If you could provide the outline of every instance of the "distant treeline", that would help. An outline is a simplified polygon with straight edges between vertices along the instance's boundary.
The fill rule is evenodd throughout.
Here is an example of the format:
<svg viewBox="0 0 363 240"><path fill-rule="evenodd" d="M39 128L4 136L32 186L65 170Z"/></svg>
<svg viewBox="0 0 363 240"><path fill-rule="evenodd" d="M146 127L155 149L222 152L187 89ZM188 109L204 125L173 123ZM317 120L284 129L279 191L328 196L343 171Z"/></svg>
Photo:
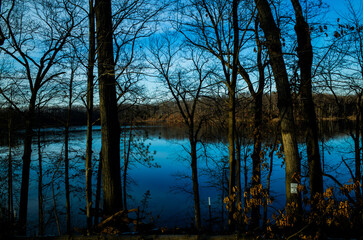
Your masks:
<svg viewBox="0 0 363 240"><path fill-rule="evenodd" d="M33 126L35 129L39 127L60 127L64 125L66 120L67 114L67 108L59 107L44 107L37 112L34 116L34 120L35 125ZM2 131L7 129L9 120L11 119L13 129L23 129L25 115L24 114L9 108L0 108L0 126ZM86 112L86 108L82 107L73 107L70 114L71 118L71 125L76 126L85 125L87 119ZM99 118L99 111L97 108L94 112L94 120L96 124Z"/></svg>
<svg viewBox="0 0 363 240"><path fill-rule="evenodd" d="M133 123L178 123L182 120L175 102L171 101L161 101L163 102L132 105L125 104L119 107L119 120L121 125L125 125ZM335 96L327 94L315 94L314 97L316 108L317 116L319 120L333 120L350 118L356 114L356 98L353 96ZM44 107L34 116L36 125L35 127L60 127L64 125L68 110L64 107ZM0 123L1 131L6 131L8 125L8 121L11 117L13 129L22 129L24 126L23 115L17 111L7 108L0 108ZM250 96L246 94L239 96L238 101L240 112L237 116L237 120L248 121L253 119L253 102ZM204 105L205 110L211 113L210 118L224 118L217 113L224 112L217 108L223 108L225 103L225 99L209 97L200 100ZM278 114L277 101L277 94L264 95L264 116L272 119L277 118ZM87 119L86 112L86 108L82 106L74 106L71 111L71 125L76 126L85 125ZM297 96L294 100L295 108L295 116L298 120L301 112L300 104L300 100ZM99 108L95 107L93 116L94 124L99 124L100 113Z"/></svg>
<svg viewBox="0 0 363 240"><path fill-rule="evenodd" d="M134 106L129 108L130 111L121 112L120 116L120 120L127 121L132 118L139 122L147 121L148 122L163 122L176 123L182 121L181 116L178 110L176 103L172 101L165 101L152 104L147 104ZM318 120L328 120L351 119L357 112L356 105L357 101L357 97L349 95L350 96L336 96L328 94L314 94L314 99L316 108L316 112ZM205 97L201 99L201 111L207 111L211 119L222 121L227 118L227 113L225 112L227 100L226 98ZM238 108L236 116L238 121L253 121L253 112L254 102L252 98L249 94L240 94L237 99ZM264 103L264 117L270 119L274 119L278 118L277 96L276 92L271 94L265 94L263 101ZM299 96L295 95L294 99L295 111L295 115L296 119L301 119L302 104Z"/></svg>

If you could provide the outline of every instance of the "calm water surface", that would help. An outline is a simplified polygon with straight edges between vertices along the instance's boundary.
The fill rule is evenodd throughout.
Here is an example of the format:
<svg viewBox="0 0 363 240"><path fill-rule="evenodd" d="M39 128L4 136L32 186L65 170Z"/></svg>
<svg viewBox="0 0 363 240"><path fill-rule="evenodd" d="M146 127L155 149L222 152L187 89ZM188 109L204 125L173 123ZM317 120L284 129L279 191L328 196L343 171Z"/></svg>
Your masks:
<svg viewBox="0 0 363 240"><path fill-rule="evenodd" d="M154 222L157 227L189 227L193 222L193 202L190 164L188 158L189 144L183 129L157 126L144 126L133 129L133 140L131 156L131 164L128 171L127 196L128 209L140 207L146 222ZM43 160L43 185L46 231L47 235L56 235L55 212L61 224L61 231L65 233L65 210L64 165L63 159L64 149L64 140L63 129L59 128L41 129L41 152ZM209 225L208 198L211 197L211 208L214 228L221 229L225 225L223 200L226 191L224 187L227 183L227 170L228 150L225 142L215 139L199 145L199 166L200 194L203 224ZM85 163L84 159L86 144L86 127L75 127L71 129L70 140L71 191L72 227L85 227L86 219L83 209L85 209L84 170ZM335 130L335 133L326 133L322 139L321 144L324 160L324 171L336 177L343 182L349 182L349 170L340 162L343 156L353 169L353 143L350 137L343 132ZM36 235L38 222L38 155L37 140L35 136L33 145L31 179L29 196L28 229L28 235ZM269 211L270 216L276 208L283 208L285 199L284 168L282 159L274 156L273 169L271 177L271 195L274 200ZM20 163L22 152L22 147L20 143L13 151L14 162L19 165L15 170L14 175L15 206L18 206L21 178ZM0 179L2 185L0 189L2 196L2 207L6 207L6 190L7 183L6 179L8 148L1 145L0 150L1 170L4 177ZM93 144L94 158L93 162L94 170L93 183L95 187L101 136L100 129L97 125L94 129L94 137ZM247 140L242 152L247 154L248 179L250 179L251 161L250 156L251 146ZM129 128L123 128L121 156L123 156L124 141L128 142ZM266 181L267 170L263 170L263 185ZM300 150L303 159L305 152L304 146L300 145ZM152 166L144 161L146 150L148 158ZM328 179L324 179L326 186L334 184ZM305 161L303 160L303 175L306 172ZM54 198L57 207L54 212Z"/></svg>

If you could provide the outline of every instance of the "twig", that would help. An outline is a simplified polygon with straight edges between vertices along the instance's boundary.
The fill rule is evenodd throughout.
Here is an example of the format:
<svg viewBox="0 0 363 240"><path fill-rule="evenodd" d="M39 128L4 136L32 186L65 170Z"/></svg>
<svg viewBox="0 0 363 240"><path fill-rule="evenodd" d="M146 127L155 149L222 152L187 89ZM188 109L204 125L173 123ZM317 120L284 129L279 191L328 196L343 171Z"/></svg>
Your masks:
<svg viewBox="0 0 363 240"><path fill-rule="evenodd" d="M124 215L126 215L131 212L136 212L139 210L137 209L132 209L128 210L122 210L118 212L104 220L96 226L98 227L96 228L102 229L104 225L105 225L109 222L118 217Z"/></svg>
<svg viewBox="0 0 363 240"><path fill-rule="evenodd" d="M343 162L349 171L353 181L354 178L355 179L354 175L351 169L346 162L343 157L341 158Z"/></svg>
<svg viewBox="0 0 363 240"><path fill-rule="evenodd" d="M287 238L286 240L288 240L294 237L303 231L311 225L309 224L305 226L300 230Z"/></svg>
<svg viewBox="0 0 363 240"><path fill-rule="evenodd" d="M344 186L335 178L331 175L329 174L323 173L323 177L324 176L331 178L341 189L344 189ZM342 191L342 192L348 199L351 203L355 204L355 202L354 200L346 191Z"/></svg>

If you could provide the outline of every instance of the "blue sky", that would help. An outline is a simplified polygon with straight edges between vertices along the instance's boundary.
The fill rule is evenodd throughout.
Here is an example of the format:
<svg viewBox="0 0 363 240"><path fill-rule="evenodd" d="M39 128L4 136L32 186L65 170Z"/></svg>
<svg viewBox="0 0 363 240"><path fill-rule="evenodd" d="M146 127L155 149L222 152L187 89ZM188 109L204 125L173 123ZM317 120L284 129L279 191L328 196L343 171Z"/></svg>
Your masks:
<svg viewBox="0 0 363 240"><path fill-rule="evenodd" d="M329 18L333 18L335 21L338 17L340 18L348 13L347 2L347 0L325 0L323 1L329 5L329 9L328 16ZM361 11L363 6L362 0L351 0L352 4L356 7L357 11L360 7Z"/></svg>

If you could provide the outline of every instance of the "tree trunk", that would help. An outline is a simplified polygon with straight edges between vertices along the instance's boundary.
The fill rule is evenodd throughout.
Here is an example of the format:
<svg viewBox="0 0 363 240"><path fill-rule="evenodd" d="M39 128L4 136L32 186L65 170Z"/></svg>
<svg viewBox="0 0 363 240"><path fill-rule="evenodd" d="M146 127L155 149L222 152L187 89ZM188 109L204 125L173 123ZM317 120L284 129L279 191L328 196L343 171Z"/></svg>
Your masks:
<svg viewBox="0 0 363 240"><path fill-rule="evenodd" d="M244 164L244 192L248 193L249 192L248 185L248 171L247 160L248 156L245 152L244 156L244 160L243 158ZM246 198L244 193L243 196L244 194L243 200L244 204L244 208L248 207L247 206L247 203Z"/></svg>
<svg viewBox="0 0 363 240"><path fill-rule="evenodd" d="M315 194L323 194L323 180L321 166L321 162L319 150L318 133L318 128L316 118L315 107L312 95L312 77L311 72L313 57L313 52L311 42L309 25L305 20L302 11L301 6L298 0L291 0L295 11L296 23L295 28L298 44L297 52L299 59L298 65L299 64L301 79L300 91L302 102L304 124L307 149L307 153L309 170L309 174L311 193L311 198L313 198Z"/></svg>
<svg viewBox="0 0 363 240"><path fill-rule="evenodd" d="M96 191L95 208L95 216L94 223L96 227L98 225L100 209L101 190L102 172L102 154L100 151L99 158L99 162L97 174L97 182Z"/></svg>
<svg viewBox="0 0 363 240"><path fill-rule="evenodd" d="M257 66L259 74L259 83L257 92L255 92L254 97L254 130L253 135L254 145L253 152L251 157L253 166L252 167L252 188L255 188L261 185L261 158L262 138L261 133L262 135L261 127L262 129L263 107L263 94L265 85L265 81L264 68L262 61L262 48L258 33L259 22L257 19L255 23L255 27L256 37L255 37L257 48ZM252 206L251 213L251 229L259 228L260 212L260 206ZM251 196L257 200L261 197L259 193L257 196Z"/></svg>
<svg viewBox="0 0 363 240"><path fill-rule="evenodd" d="M361 142L361 153L362 155L363 143L363 127L361 123L360 126L360 133L359 131L361 138L360 136ZM361 193L363 193L363 186L362 182L363 180L361 176L360 180L361 186ZM360 113L360 118L362 122L363 119L363 112L361 108ZM362 161L361 159L360 162L360 166L362 162ZM361 107L362 109L362 106Z"/></svg>
<svg viewBox="0 0 363 240"><path fill-rule="evenodd" d="M355 176L354 183L361 182L361 155L360 140L361 124L361 120L363 119L360 119L361 115L360 110L361 112L361 108L360 104L361 100L361 96L359 96L357 102L356 107L357 105L357 111L355 125L355 135L354 139L355 151ZM355 195L358 201L361 202L362 200L362 196L360 187L357 187L353 190L355 191Z"/></svg>
<svg viewBox="0 0 363 240"><path fill-rule="evenodd" d="M60 235L61 237L61 229L59 220L57 210L57 206L56 195L54 189L54 180L55 176L57 173L61 164L61 157L60 157L57 164L56 170L53 172L51 180L52 197L53 201L53 210L54 216L56 223L59 237ZM62 152L61 155L62 157Z"/></svg>
<svg viewBox="0 0 363 240"><path fill-rule="evenodd" d="M25 126L24 147L24 151L22 159L23 161L22 174L21 191L20 196L19 219L18 225L19 229L19 234L24 235L26 234L27 215L29 182L30 167L31 159L32 146L33 126L33 118L35 107L36 94L33 93L29 105L28 110L25 117Z"/></svg>
<svg viewBox="0 0 363 240"><path fill-rule="evenodd" d="M295 126L293 114L293 108L289 82L283 57L280 39L280 31L276 25L269 4L267 0L255 0L261 25L266 37L266 43L275 80L278 94L278 103L282 141L284 149L285 161L286 200L288 204L295 202L297 206L291 214L301 214L301 195L299 191L295 192L296 191L291 192L292 184L300 184L301 176L301 171L300 160L298 152L295 130Z"/></svg>
<svg viewBox="0 0 363 240"><path fill-rule="evenodd" d="M12 162L12 114L11 109L9 109L8 124L8 146L9 150L8 157L8 211L10 223L13 224L14 222L14 216L13 211L14 213L13 206L13 182L12 175L13 177Z"/></svg>
<svg viewBox="0 0 363 240"><path fill-rule="evenodd" d="M39 170L38 183L38 205L39 211L38 209L39 222L38 220L39 226L39 234L40 236L44 235L44 220L43 201L43 194L42 190L43 186L42 180L43 180L42 162L41 143L41 133L40 128L41 130L40 121L40 110L38 106L38 166Z"/></svg>
<svg viewBox="0 0 363 240"><path fill-rule="evenodd" d="M235 147L236 115L235 111L236 107L235 98L235 93L238 70L239 45L239 41L238 10L238 0L233 0L232 5L233 31L234 36L233 47L233 56L232 75L231 80L228 85L228 93L229 97L228 102L228 131L229 165L229 187L228 185L229 193L230 204L229 214L229 218L230 230L233 231L235 230L235 225L234 214L236 209L235 202L235 193L234 189L236 186L236 168Z"/></svg>
<svg viewBox="0 0 363 240"><path fill-rule="evenodd" d="M251 157L252 159L252 188L257 188L261 183L261 145L262 147L261 140L261 136L262 114L262 100L263 94L262 90L261 92L257 92L255 99L254 114L254 135L253 133L254 145L253 152ZM260 206L254 205L251 210L251 228L253 229L259 227L260 213ZM260 198L260 194L251 197L257 200Z"/></svg>
<svg viewBox="0 0 363 240"><path fill-rule="evenodd" d="M273 169L273 160L275 149L277 142L277 136L269 154L270 161L269 164L269 169L266 181L266 194L268 198L270 195L270 191L271 177ZM267 209L268 205L267 203L267 199L265 199L264 203L264 207L263 224L264 228L268 227L267 226L268 221L267 218Z"/></svg>
<svg viewBox="0 0 363 240"><path fill-rule="evenodd" d="M229 218L228 217L229 220L230 230L234 231L235 225L234 223L235 221L233 217L235 210L235 194L234 189L236 185L236 171L235 148L235 94L234 90L230 89L229 91L228 114L228 139L229 161L229 177L228 188L229 192L228 193L230 201Z"/></svg>
<svg viewBox="0 0 363 240"><path fill-rule="evenodd" d="M191 160L192 176L193 188L194 204L195 220L195 224L197 231L201 231L201 219L200 206L199 185L198 179L197 158L197 149L196 142L194 138L194 130L192 126L189 130L189 139L191 147L191 153L190 151Z"/></svg>
<svg viewBox="0 0 363 240"><path fill-rule="evenodd" d="M92 226L92 217L91 213L92 203L92 152L92 138L93 104L93 95L94 77L95 51L95 28L94 9L93 4L94 0L89 0L89 51L87 73L87 130L86 153L85 169L86 187L86 204L87 226L87 234L91 234L90 233Z"/></svg>
<svg viewBox="0 0 363 240"><path fill-rule="evenodd" d="M124 201L124 205L123 206L126 211L127 209L127 172L129 164L130 153L131 149L132 135L132 129L133 131L132 124L130 126L128 140L126 145L126 134L125 132L124 139L124 157L123 176L123 194L124 198L123 199Z"/></svg>
<svg viewBox="0 0 363 240"><path fill-rule="evenodd" d="M69 236L71 228L70 219L71 219L70 214L70 196L69 177L69 132L69 128L68 124L66 124L65 131L65 160L64 158L65 164L65 176L64 174L65 180L65 185L66 205L66 232Z"/></svg>
<svg viewBox="0 0 363 240"><path fill-rule="evenodd" d="M66 205L66 231L68 235L71 233L71 226L70 195L69 174L69 135L70 119L72 107L72 99L74 71L73 67L70 68L72 68L69 86L69 93L68 91L69 97L67 115L66 123L65 124L65 159L64 157L65 165L65 185Z"/></svg>
<svg viewBox="0 0 363 240"><path fill-rule="evenodd" d="M100 102L101 132L103 175L102 179L103 183L103 206L104 214L107 216L122 210L122 193L121 184L120 161L120 129L118 119L117 103L116 94L115 65L113 57L112 19L111 0L97 0L95 8L96 17L97 37L98 70L99 78L99 94Z"/></svg>
<svg viewBox="0 0 363 240"><path fill-rule="evenodd" d="M242 200L241 175L241 140L242 142L241 137L237 137L235 142L236 148L236 179L237 195L236 206L241 208L242 210ZM241 219L238 219L238 221L239 223ZM238 135L237 131L236 134L237 135Z"/></svg>

